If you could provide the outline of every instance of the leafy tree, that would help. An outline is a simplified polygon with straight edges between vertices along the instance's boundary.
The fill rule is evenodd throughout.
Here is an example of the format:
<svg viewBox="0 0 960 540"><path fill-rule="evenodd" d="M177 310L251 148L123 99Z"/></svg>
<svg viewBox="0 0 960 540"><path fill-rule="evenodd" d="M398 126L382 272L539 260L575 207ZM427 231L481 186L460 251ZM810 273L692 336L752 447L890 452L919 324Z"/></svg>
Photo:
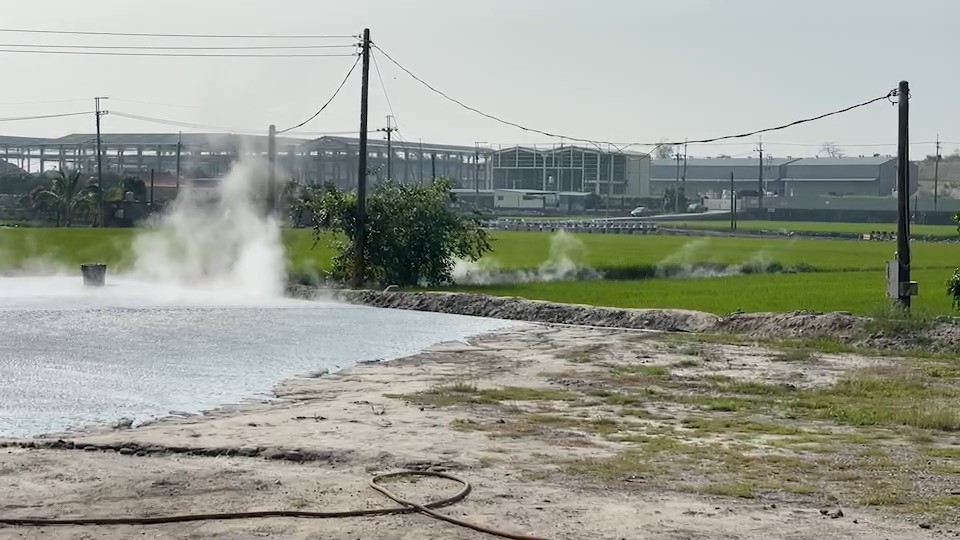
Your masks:
<svg viewBox="0 0 960 540"><path fill-rule="evenodd" d="M40 175L32 175L23 171L12 171L0 174L0 193L7 194L17 194L19 195L28 193L37 187L46 184L46 179Z"/></svg>
<svg viewBox="0 0 960 540"><path fill-rule="evenodd" d="M134 201L145 201L147 192L146 184L141 178L134 176L126 176L119 181L119 183L108 189L105 195L105 200L112 202L123 201L125 193L129 192L133 193Z"/></svg>
<svg viewBox="0 0 960 540"><path fill-rule="evenodd" d="M947 282L947 294L952 297L952 307L955 309L960 310L960 268L957 268L951 278ZM952 217L960 225L960 211ZM958 225L958 232L960 232L960 227Z"/></svg>
<svg viewBox="0 0 960 540"><path fill-rule="evenodd" d="M36 189L30 193L31 203L36 209L56 212L56 226L60 226L62 221L68 228L72 225L74 217L79 213L90 212L96 208L96 195L99 189L97 185L84 182L79 170L62 169L47 174L51 181L49 187Z"/></svg>
<svg viewBox="0 0 960 540"><path fill-rule="evenodd" d="M366 243L363 255L366 263L364 282L382 285L415 286L419 285L434 286L452 283L452 270L456 258L476 260L491 249L487 232L480 226L478 214L468 216L457 212L451 207L455 200L449 180L440 179L429 185L403 184L392 182L384 182L375 186L370 193L366 205ZM346 240L335 240L337 254L333 262L332 277L345 282L351 276L353 264L353 244L357 230L356 216L357 196L329 186L315 195L316 199L307 203L314 220L315 239L319 240L323 231L331 229L342 232Z"/></svg>
<svg viewBox="0 0 960 540"><path fill-rule="evenodd" d="M672 212L676 209L679 212L685 212L688 204L685 194L685 189L682 187L677 188L670 186L665 188L663 196L663 209L667 212Z"/></svg>

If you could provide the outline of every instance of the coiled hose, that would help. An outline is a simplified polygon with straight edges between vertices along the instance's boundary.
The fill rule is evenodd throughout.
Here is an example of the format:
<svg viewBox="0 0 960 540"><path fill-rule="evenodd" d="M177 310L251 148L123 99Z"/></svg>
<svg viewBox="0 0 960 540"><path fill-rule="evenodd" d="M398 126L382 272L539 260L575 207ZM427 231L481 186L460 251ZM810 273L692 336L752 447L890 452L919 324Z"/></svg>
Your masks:
<svg viewBox="0 0 960 540"><path fill-rule="evenodd" d="M472 488L469 482L449 474L429 471L400 471L373 476L369 482L370 487L400 505L391 508L319 512L290 510L279 510L198 514L187 514L149 517L101 517L60 519L0 517L0 524L19 526L98 525L148 525L200 521L273 518L280 517L323 519L374 516L419 512L439 520L486 534L513 540L548 540L544 538L502 531L471 523L436 512L434 509L449 506L461 501L471 492ZM380 482L389 479L407 476L435 477L453 481L462 485L460 491L450 497L422 504L415 503L404 499L386 489Z"/></svg>

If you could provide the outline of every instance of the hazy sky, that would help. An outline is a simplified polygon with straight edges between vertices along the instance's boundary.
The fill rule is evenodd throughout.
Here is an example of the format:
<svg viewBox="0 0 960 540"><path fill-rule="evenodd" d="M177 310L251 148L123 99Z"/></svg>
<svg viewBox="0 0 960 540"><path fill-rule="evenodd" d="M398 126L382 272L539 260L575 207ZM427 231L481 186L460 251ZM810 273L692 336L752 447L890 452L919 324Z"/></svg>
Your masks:
<svg viewBox="0 0 960 540"><path fill-rule="evenodd" d="M705 137L757 129L836 109L882 95L904 78L911 82L911 140L960 142L960 72L955 68L960 60L960 3L956 0L916 0L909 3L880 0L488 0L479 3L448 0L371 0L354 2L309 0L86 0L1 1L4 28L129 32L234 34L356 34L368 26L376 43L414 73L465 103L523 125L579 137L626 142ZM0 87L0 117L91 110L93 95L183 105L170 107L111 100L106 109L201 124L261 130L273 122L281 129L303 121L327 99L351 66L353 58L168 58L48 55L0 53L5 82ZM378 62L403 136L409 141L500 144L560 142L496 123L441 99L381 57ZM842 145L891 143L887 148L845 147L848 154L894 153L897 109L883 102L837 117L765 136L768 150L777 156L814 154L816 147L774 145L785 142L815 145L830 140ZM98 36L67 36L0 32L0 48L13 44L160 45L287 45L292 40L199 40ZM316 132L357 130L358 124L360 69L323 115L302 129ZM46 136L93 131L93 116L0 123L0 134ZM176 132L178 128L107 115L104 132ZM382 127L389 112L375 70L371 70L371 127ZM753 141L740 145L691 148L691 155L748 155L755 146ZM91 98L88 102L29 104L15 102ZM932 145L916 145L912 158L933 151ZM960 144L946 144L949 153Z"/></svg>

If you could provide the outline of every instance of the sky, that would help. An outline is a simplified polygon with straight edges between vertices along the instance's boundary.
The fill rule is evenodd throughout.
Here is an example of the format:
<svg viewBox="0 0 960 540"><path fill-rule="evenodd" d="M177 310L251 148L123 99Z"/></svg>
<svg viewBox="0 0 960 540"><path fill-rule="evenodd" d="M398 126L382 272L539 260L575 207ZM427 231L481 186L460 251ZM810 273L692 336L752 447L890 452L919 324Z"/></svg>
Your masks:
<svg viewBox="0 0 960 540"><path fill-rule="evenodd" d="M926 143L940 136L947 154L960 146L960 71L955 69L960 51L960 3L955 0L697 0L487 0L478 3L449 0L367 0L360 2L331 2L324 0L169 0L161 1L124 0L77 0L3 1L2 29L152 33L357 35L369 27L373 43L423 80L472 107L521 125L567 136L622 143L696 139L755 130L825 113L887 94L901 79L911 82L911 141ZM257 132L274 123L280 130L302 122L328 100L353 64L355 57L259 58L190 58L94 56L0 52L5 83L0 87L0 118L91 111L94 95L109 96L105 109L122 113ZM375 49L376 67L370 71L370 129L384 127L392 110L401 140L487 146L571 143L502 124L459 107L415 81ZM765 151L778 157L815 155L824 141L836 142L849 155L894 154L897 130L897 109L883 100L845 114L763 136ZM0 50L23 44L123 46L254 46L352 44L355 39L203 39L43 34L0 32ZM301 130L313 133L357 131L359 123L360 67L329 107ZM0 122L0 134L47 137L94 130L93 114L72 117ZM109 114L103 118L103 132L211 132L220 129L173 127ZM689 147L690 156L755 156L756 138L734 144ZM932 144L913 144L912 159L934 152ZM350 48L306 51L351 54Z"/></svg>

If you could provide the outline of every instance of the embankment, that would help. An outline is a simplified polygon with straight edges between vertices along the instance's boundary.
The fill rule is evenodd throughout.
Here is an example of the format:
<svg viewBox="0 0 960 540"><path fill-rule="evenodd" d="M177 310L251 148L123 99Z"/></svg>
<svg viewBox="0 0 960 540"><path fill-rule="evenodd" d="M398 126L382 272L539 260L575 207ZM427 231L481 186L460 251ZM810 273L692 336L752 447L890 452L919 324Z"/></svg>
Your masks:
<svg viewBox="0 0 960 540"><path fill-rule="evenodd" d="M960 326L948 323L931 323L928 327L902 333L886 331L869 318L856 316L846 312L823 313L812 311L798 311L786 313L738 313L722 316L697 311L677 309L628 309L557 303L512 297L498 297L472 293L337 290L290 284L286 289L290 296L306 299L326 299L374 307L436 312L542 323L681 332L735 334L758 339L808 339L827 338L861 347L896 350L922 348L935 351L955 351L960 349Z"/></svg>

